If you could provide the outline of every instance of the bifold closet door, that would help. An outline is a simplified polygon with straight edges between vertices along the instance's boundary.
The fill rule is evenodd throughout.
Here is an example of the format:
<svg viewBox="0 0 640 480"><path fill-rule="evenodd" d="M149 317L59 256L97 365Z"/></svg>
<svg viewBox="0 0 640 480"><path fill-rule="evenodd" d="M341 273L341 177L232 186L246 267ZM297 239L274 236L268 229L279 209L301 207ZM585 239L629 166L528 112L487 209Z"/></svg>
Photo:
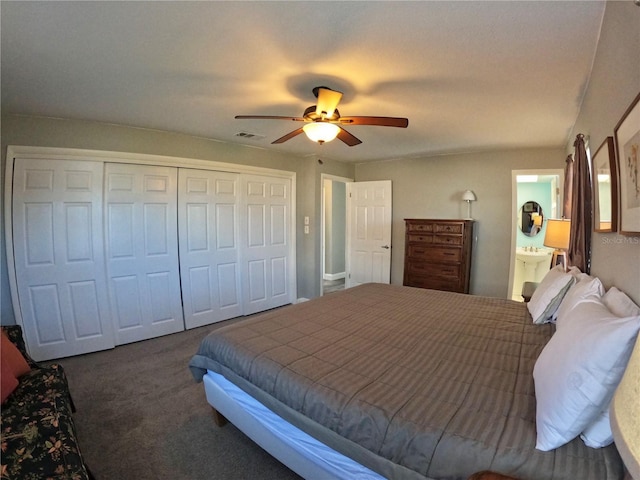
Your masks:
<svg viewBox="0 0 640 480"><path fill-rule="evenodd" d="M240 284L238 226L239 196L239 175L231 173L180 168L179 172L178 221L179 228L180 266L184 314L186 328L192 328L243 315L242 308Z"/></svg>
<svg viewBox="0 0 640 480"><path fill-rule="evenodd" d="M29 352L36 360L45 360L81 354L114 347L114 338L108 303L104 262L102 202L103 166L102 162L35 159L16 159L14 166L12 212L14 254L18 295L23 329Z"/></svg>
<svg viewBox="0 0 640 480"><path fill-rule="evenodd" d="M290 284L290 250L291 180L282 178L248 175L242 175L243 199L243 220L240 236L243 242L242 249L242 271L244 314L246 315L292 303L293 291Z"/></svg>
<svg viewBox="0 0 640 480"><path fill-rule="evenodd" d="M112 316L115 326L116 344L123 344L168 334L184 330L178 260L177 217L177 168L123 164L105 164L105 175L107 269Z"/></svg>

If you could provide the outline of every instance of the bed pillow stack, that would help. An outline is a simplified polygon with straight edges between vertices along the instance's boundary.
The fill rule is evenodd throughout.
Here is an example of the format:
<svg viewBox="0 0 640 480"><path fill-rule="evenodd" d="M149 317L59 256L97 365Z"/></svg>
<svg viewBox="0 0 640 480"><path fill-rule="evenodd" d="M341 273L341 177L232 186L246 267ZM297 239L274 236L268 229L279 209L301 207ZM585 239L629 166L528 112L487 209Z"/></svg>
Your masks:
<svg viewBox="0 0 640 480"><path fill-rule="evenodd" d="M613 442L608 413L610 402L626 368L640 329L640 309L625 294L614 287L604 294L600 279L578 274L573 276L580 279L566 294L557 311L557 330L537 359L534 369L536 400L537 449L547 451L554 449L580 436L587 445L596 448L605 446Z"/></svg>
<svg viewBox="0 0 640 480"><path fill-rule="evenodd" d="M534 292L527 306L535 324L540 324L552 321L553 318L565 295L576 280L573 272L565 272L563 265L558 265L549 271L545 276Z"/></svg>

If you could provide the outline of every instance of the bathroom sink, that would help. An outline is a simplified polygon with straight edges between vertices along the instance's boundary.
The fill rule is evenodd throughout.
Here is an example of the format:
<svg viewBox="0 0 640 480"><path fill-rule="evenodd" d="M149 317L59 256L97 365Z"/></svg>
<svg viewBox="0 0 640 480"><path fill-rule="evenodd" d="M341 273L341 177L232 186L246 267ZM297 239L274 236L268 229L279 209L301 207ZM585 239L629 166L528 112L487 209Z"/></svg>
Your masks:
<svg viewBox="0 0 640 480"><path fill-rule="evenodd" d="M522 247L518 247L516 253L516 259L523 261L526 265L531 263L536 264L545 261L549 261L553 251L548 249L540 248L536 251L535 248L531 251Z"/></svg>
<svg viewBox="0 0 640 480"><path fill-rule="evenodd" d="M552 256L553 250L545 248L531 249L528 247L519 247L516 251L516 258L521 262L516 262L523 271L524 281L528 281L539 282L549 270Z"/></svg>

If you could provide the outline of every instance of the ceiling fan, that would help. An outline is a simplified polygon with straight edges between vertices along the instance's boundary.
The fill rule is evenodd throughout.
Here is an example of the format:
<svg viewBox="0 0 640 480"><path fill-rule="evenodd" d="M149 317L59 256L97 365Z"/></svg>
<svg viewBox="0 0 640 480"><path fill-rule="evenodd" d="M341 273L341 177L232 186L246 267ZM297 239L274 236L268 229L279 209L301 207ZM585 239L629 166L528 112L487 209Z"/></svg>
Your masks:
<svg viewBox="0 0 640 480"><path fill-rule="evenodd" d="M306 123L305 125L272 142L272 144L280 144L304 132L308 138L321 144L337 138L349 146L354 146L363 142L344 129L344 125L363 125L386 126L406 128L408 124L408 118L372 116L340 116L337 106L344 93L322 86L313 88L313 93L317 98L317 105L309 106L304 112L302 117L257 115L239 115L234 117L238 119L266 119L287 120Z"/></svg>

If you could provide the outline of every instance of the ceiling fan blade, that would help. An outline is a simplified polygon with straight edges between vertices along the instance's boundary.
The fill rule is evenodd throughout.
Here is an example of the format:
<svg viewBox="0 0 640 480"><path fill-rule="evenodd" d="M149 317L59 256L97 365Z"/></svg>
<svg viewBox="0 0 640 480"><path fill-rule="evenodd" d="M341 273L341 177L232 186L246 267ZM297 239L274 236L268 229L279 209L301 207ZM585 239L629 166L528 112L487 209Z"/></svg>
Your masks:
<svg viewBox="0 0 640 480"><path fill-rule="evenodd" d="M303 128L299 128L295 130L272 142L272 144L279 144L283 143L292 138L302 133L303 133Z"/></svg>
<svg viewBox="0 0 640 480"><path fill-rule="evenodd" d="M362 141L341 127L337 137L339 139L349 146L354 146L359 144L363 142Z"/></svg>
<svg viewBox="0 0 640 480"><path fill-rule="evenodd" d="M305 121L305 119L301 117L281 116L254 115L237 115L234 119L274 119L278 120L301 121Z"/></svg>
<svg viewBox="0 0 640 480"><path fill-rule="evenodd" d="M341 92L324 87L319 87L317 90L317 97L316 114L324 118L331 118L335 110L343 95Z"/></svg>
<svg viewBox="0 0 640 480"><path fill-rule="evenodd" d="M338 122L341 124L358 125L363 125L386 126L405 128L408 126L408 118L392 117L364 116L352 116L346 117L344 116L339 118Z"/></svg>

